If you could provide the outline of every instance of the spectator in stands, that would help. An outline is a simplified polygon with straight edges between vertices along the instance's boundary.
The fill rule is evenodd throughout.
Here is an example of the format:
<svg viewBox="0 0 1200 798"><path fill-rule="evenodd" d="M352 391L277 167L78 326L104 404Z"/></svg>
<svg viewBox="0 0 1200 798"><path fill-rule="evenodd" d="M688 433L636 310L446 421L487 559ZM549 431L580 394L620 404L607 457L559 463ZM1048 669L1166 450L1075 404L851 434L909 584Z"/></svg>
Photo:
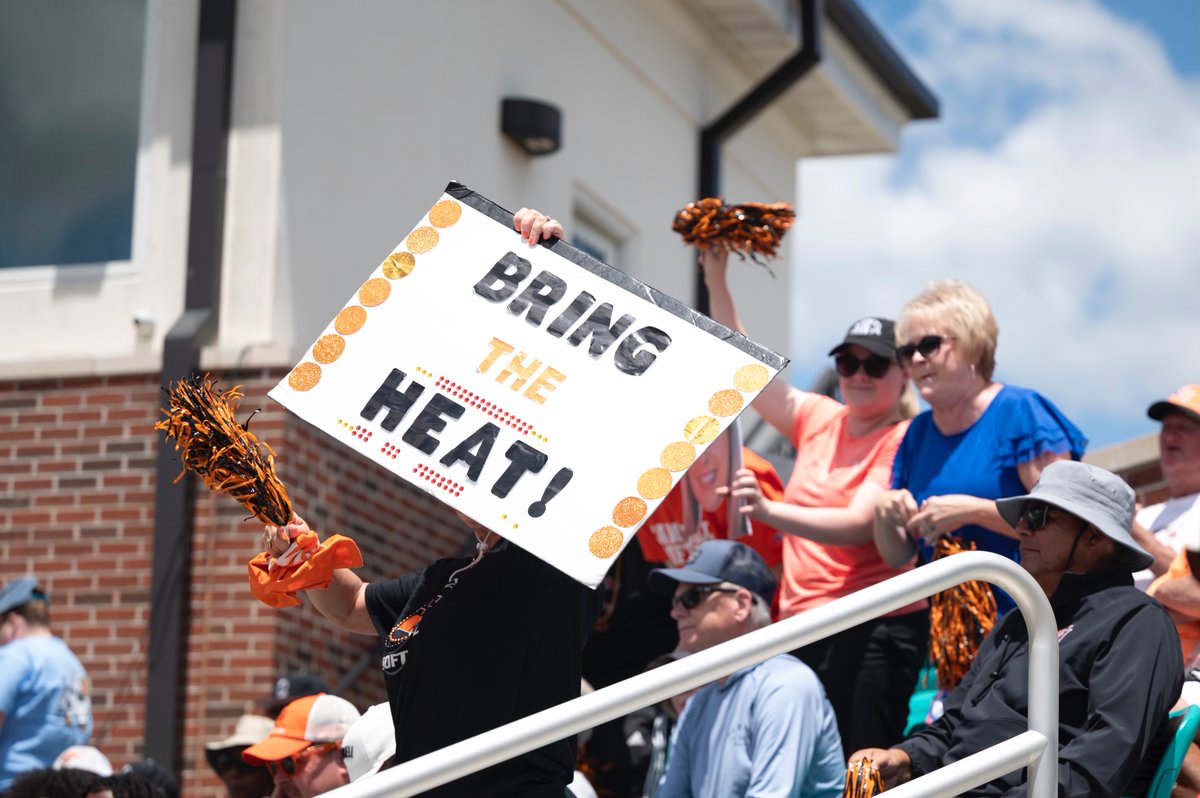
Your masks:
<svg viewBox="0 0 1200 798"><path fill-rule="evenodd" d="M283 708L269 736L243 750L242 757L248 764L265 766L270 772L278 793L286 798L310 798L350 782L342 751L343 738L347 731L361 716L347 700L323 693L298 699Z"/></svg>
<svg viewBox="0 0 1200 798"><path fill-rule="evenodd" d="M180 798L179 784L177 775L149 757L127 763L120 768L119 775L132 775L147 783L162 793L162 798Z"/></svg>
<svg viewBox="0 0 1200 798"><path fill-rule="evenodd" d="M784 532L780 617L790 617L890 577L912 566L906 563L885 564L872 540L875 501L888 489L894 455L916 406L897 361L892 321L870 316L855 322L829 354L834 357L844 404L819 394L804 392L776 379L753 402L754 409L797 447L797 460L782 498L765 492L762 479L743 471L735 478L733 493L757 521ZM835 710L842 739L848 749L885 744L899 737L905 726L909 699L925 657L928 633L927 603L923 600L793 652L817 673ZM700 255L714 319L745 333L726 281L728 252L705 250Z"/></svg>
<svg viewBox="0 0 1200 798"><path fill-rule="evenodd" d="M161 786L145 776L130 772L122 772L110 776L97 779L84 794L84 798L168 798L167 792Z"/></svg>
<svg viewBox="0 0 1200 798"><path fill-rule="evenodd" d="M68 747L57 756L51 765L55 769L66 769L83 770L101 777L113 776L114 770L108 757L95 747L88 745L78 745Z"/></svg>
<svg viewBox="0 0 1200 798"><path fill-rule="evenodd" d="M677 629L670 615L670 600L649 589L647 581L650 570L663 564L646 560L641 545L632 543L625 547L606 575L601 588L602 599L599 614L588 636L582 657L582 675L589 684L601 688L636 675L654 658L672 650L677 644ZM623 718L616 718L593 728L586 752L581 749L578 756L591 764L588 774L596 791L608 798L640 798L641 780L635 770L625 732Z"/></svg>
<svg viewBox="0 0 1200 798"><path fill-rule="evenodd" d="M402 577L367 584L349 568L334 570L329 587L306 590L313 604L328 620L351 632L379 635L384 645L381 663L396 731L396 762L404 762L579 696L582 648L599 610L599 594L463 515L459 517L477 536L477 557L443 559ZM574 740L561 740L430 791L425 795L513 794L533 798L561 798L574 776L576 754ZM514 226L531 246L541 239L562 235L561 225L535 210L523 208L514 215ZM287 527L266 527L263 544L272 557L281 556L308 527L297 515Z"/></svg>
<svg viewBox="0 0 1200 798"><path fill-rule="evenodd" d="M898 358L920 395L932 408L913 419L895 457L891 490L879 497L875 517L875 539L884 560L896 567L911 560L919 550L924 561L931 558L932 546L949 533L983 550L1018 559L1018 534L996 510L994 500L1023 494L1036 482L1041 470L1058 458L1080 459L1087 443L1083 435L1048 399L1031 390L993 380L998 326L987 300L975 289L955 280L936 281L904 307L897 325ZM1001 612L1013 606L1008 596L996 595Z"/></svg>
<svg viewBox="0 0 1200 798"><path fill-rule="evenodd" d="M307 671L299 670L280 675L275 681L271 693L262 703L262 714L271 719L276 718L285 706L295 700L306 696L331 692L323 678L317 674Z"/></svg>
<svg viewBox="0 0 1200 798"><path fill-rule="evenodd" d="M49 765L69 746L87 743L92 729L92 715L89 680L84 667L63 640L53 635L50 627L49 600L35 577L25 576L13 580L0 589L0 793L9 788L17 774Z"/></svg>
<svg viewBox="0 0 1200 798"><path fill-rule="evenodd" d="M807 665L786 654L745 668L696 692L688 701L675 731L667 767L657 794L658 798L685 796L704 798L750 795L778 795L833 798L842 794L844 777L843 756L834 713L815 674ZM654 570L650 582L657 591L672 594L682 650L695 653L770 624L769 603L775 589L774 579L760 555L738 541L714 540L701 544L682 568Z"/></svg>
<svg viewBox="0 0 1200 798"><path fill-rule="evenodd" d="M385 643L381 662L396 730L396 760L401 763L579 696L582 647L599 609L599 594L462 515L478 541L477 557L443 559L397 579L366 584L351 569L337 569L328 587L306 591L314 606L328 619L346 630L367 634L375 631ZM574 776L575 741L565 739L432 790L427 795L463 796L489 790L504 794L560 798ZM311 530L298 516L285 528L267 527L265 545L277 557L295 537ZM481 679L479 652L486 652L487 689L463 689Z"/></svg>
<svg viewBox="0 0 1200 798"><path fill-rule="evenodd" d="M16 777L8 791L3 794L5 798L82 798L98 778L95 773L83 769L42 767L26 771Z"/></svg>
<svg viewBox="0 0 1200 798"><path fill-rule="evenodd" d="M1161 470L1169 492L1168 500L1139 509L1135 517L1134 534L1139 543L1156 559L1152 567L1135 575L1135 583L1144 590L1155 578L1163 575L1188 541L1194 549L1200 549L1200 385L1184 385L1168 398L1152 403L1147 412L1149 417L1161 423L1159 441Z"/></svg>
<svg viewBox="0 0 1200 798"><path fill-rule="evenodd" d="M1086 463L1065 461L1048 464L1029 494L996 501L996 512L1020 534L1021 563L1050 599L1058 625L1060 667L1058 796L1086 798L1142 794L1171 732L1167 715L1178 694L1183 672L1176 633L1163 607L1133 586L1132 573L1148 566L1152 559L1131 537L1135 494L1119 477ZM894 748L855 751L850 761L869 757L879 769L886 787L896 786L1012 737L1027 728L1029 638L1020 612L1009 612L989 634L965 678L947 697L943 716ZM992 780L967 796L1023 795L1024 771L1019 770Z"/></svg>
<svg viewBox="0 0 1200 798"><path fill-rule="evenodd" d="M205 744L205 753L208 764L225 785L229 798L262 798L272 792L274 785L272 777L265 766L247 762L242 756L243 751L250 746L267 738L274 727L274 721L267 717L247 714L240 717L231 736Z"/></svg>
<svg viewBox="0 0 1200 798"><path fill-rule="evenodd" d="M1167 501L1141 508L1135 517L1134 536L1156 559L1151 568L1134 575L1140 587L1148 576L1157 576L1147 590L1167 608L1175 622L1181 641L1186 677L1182 693L1183 703L1200 704L1200 587L1191 563L1200 555L1200 385L1186 385L1166 399L1153 403L1148 410L1148 416L1162 423L1159 439L1162 471L1170 496ZM1190 761L1188 771L1199 771ZM1200 783L1200 771L1191 777ZM1165 561L1170 566L1164 571L1160 570Z"/></svg>
<svg viewBox="0 0 1200 798"><path fill-rule="evenodd" d="M662 700L657 704L636 711L622 719L630 752L633 775L638 786L631 794L635 798L653 798L666 768L668 750L672 732L688 700L700 688L695 688ZM685 654L677 651L656 658L647 665L647 671L674 661Z"/></svg>
<svg viewBox="0 0 1200 798"><path fill-rule="evenodd" d="M343 739L342 754L350 782L370 777L393 764L395 749L395 738L393 720L388 703L382 703L370 707L346 732Z"/></svg>

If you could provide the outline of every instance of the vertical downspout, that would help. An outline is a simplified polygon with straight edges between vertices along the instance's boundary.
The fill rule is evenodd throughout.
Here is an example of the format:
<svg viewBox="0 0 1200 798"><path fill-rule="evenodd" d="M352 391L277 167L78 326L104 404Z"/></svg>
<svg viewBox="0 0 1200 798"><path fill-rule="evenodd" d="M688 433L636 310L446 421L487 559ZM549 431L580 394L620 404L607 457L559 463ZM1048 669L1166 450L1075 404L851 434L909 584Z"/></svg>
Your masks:
<svg viewBox="0 0 1200 798"><path fill-rule="evenodd" d="M822 16L823 0L799 0L801 24L801 37L800 46L796 53L715 120L701 128L699 142L699 197L718 197L721 190L721 147L724 142L771 105L781 95L819 63L821 58L819 27ZM705 284L697 268L695 280L695 308L704 313L709 312L709 300Z"/></svg>
<svg viewBox="0 0 1200 798"><path fill-rule="evenodd" d="M189 376L198 370L200 351L217 329L226 190L226 156L232 93L232 68L237 0L200 0L195 80L185 302L184 311L164 338L161 377L163 384ZM179 484L172 484L181 467L173 446L162 444L157 455L149 646L145 715L145 754L174 773L181 771L183 726L185 721L186 643L190 616L191 548L193 533L193 495L190 475Z"/></svg>

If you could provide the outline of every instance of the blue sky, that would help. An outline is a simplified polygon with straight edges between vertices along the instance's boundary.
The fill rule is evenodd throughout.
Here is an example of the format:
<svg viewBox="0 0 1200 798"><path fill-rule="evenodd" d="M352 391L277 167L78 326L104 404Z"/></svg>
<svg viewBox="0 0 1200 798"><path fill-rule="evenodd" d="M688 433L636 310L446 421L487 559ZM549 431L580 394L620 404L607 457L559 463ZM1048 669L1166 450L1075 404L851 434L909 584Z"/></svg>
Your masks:
<svg viewBox="0 0 1200 798"><path fill-rule="evenodd" d="M1155 430L1144 409L1186 382L1200 382L1200 2L1181 0L858 0L939 99L940 119L908 125L896 155L811 159L800 163L800 214L793 236L795 324L792 380L804 386L822 365L828 329L843 329L852 319L871 313L893 315L931 280L950 276L973 284L987 296L1000 323L997 379L1042 390L1085 430L1094 449Z"/></svg>

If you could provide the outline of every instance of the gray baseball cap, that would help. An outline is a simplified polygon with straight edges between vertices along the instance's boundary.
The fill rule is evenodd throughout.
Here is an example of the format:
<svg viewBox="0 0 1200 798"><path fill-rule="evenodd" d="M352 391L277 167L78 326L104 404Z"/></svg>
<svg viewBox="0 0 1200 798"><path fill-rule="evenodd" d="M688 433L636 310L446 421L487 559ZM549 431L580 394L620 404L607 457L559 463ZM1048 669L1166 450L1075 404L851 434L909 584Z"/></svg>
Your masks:
<svg viewBox="0 0 1200 798"><path fill-rule="evenodd" d="M1059 460L1047 466L1029 494L995 501L997 509L1006 522L1015 528L1027 501L1036 500L1061 509L1093 525L1118 545L1119 563L1133 572L1148 568L1155 559L1133 540L1131 532L1135 507L1135 494L1126 482L1119 477L1101 468L1077 461Z"/></svg>

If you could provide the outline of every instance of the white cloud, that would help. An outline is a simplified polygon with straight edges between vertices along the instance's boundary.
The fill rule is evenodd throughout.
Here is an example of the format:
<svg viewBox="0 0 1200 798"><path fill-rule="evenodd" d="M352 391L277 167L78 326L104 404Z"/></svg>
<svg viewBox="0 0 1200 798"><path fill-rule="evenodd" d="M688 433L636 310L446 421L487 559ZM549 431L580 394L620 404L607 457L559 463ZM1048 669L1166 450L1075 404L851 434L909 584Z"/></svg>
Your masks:
<svg viewBox="0 0 1200 798"><path fill-rule="evenodd" d="M867 313L896 313L930 280L952 276L975 285L988 297L1001 324L998 377L1042 390L1083 426L1096 447L1154 427L1144 416L1146 405L1186 382L1200 382L1200 87L1173 72L1158 42L1144 31L1083 0L1011 0L999 4L968 0L928 0L906 21L904 33L922 44L915 67L942 101L942 119L910 127L902 155L815 160L801 165L801 215L793 234L796 375L823 365L822 354L851 320Z"/></svg>

